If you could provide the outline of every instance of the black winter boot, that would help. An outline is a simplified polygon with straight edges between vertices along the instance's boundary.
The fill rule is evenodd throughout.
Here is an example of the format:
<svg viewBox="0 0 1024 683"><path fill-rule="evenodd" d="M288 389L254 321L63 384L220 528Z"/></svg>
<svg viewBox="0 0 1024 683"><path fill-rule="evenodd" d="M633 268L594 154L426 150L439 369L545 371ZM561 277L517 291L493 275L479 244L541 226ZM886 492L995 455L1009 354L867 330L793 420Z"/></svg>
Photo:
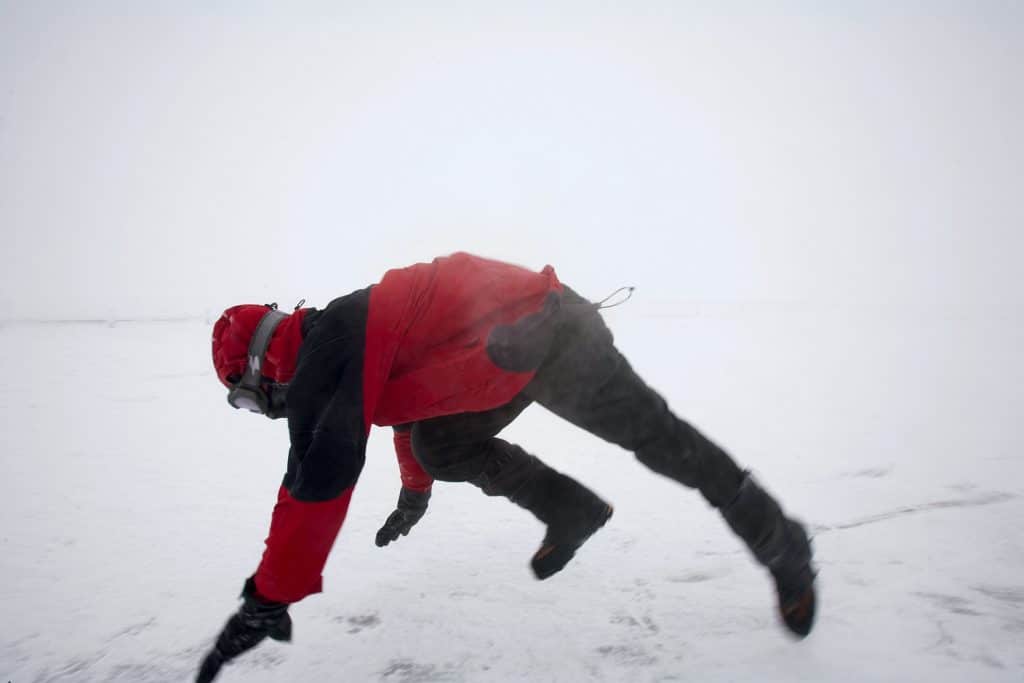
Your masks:
<svg viewBox="0 0 1024 683"><path fill-rule="evenodd" d="M574 556L577 549L611 518L614 509L588 489L569 477L548 468L548 510L540 510L544 517L534 511L549 526L540 547L531 559L531 566L537 578L543 580L560 571Z"/></svg>
<svg viewBox="0 0 1024 683"><path fill-rule="evenodd" d="M774 578L778 599L780 616L789 630L800 638L807 636L813 627L816 607L814 580L816 575L811 563L812 551L805 529L799 522L786 518L777 502L748 475L744 477L735 499L721 509L721 513L731 528L748 546L759 563L768 568Z"/></svg>
<svg viewBox="0 0 1024 683"><path fill-rule="evenodd" d="M532 558L531 565L536 577L541 580L548 578L562 569L589 537L605 524L612 514L613 508L591 491L573 479L556 471L517 446L494 438L495 447L480 476L471 481L488 495L503 496L532 513L548 527L541 545Z"/></svg>

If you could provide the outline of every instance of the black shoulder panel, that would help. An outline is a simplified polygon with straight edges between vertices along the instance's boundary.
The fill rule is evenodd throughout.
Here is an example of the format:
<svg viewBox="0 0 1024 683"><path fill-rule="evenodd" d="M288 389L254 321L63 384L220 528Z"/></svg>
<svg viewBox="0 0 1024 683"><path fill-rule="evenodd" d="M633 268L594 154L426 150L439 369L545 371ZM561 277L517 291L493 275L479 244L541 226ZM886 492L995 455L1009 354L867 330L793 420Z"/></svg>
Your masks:
<svg viewBox="0 0 1024 683"><path fill-rule="evenodd" d="M362 386L365 338L370 287L334 300L318 314L308 329L300 350L295 374L288 388L287 412L291 444L286 475L283 483L294 499L312 502L331 500L355 483L364 464L366 440Z"/></svg>

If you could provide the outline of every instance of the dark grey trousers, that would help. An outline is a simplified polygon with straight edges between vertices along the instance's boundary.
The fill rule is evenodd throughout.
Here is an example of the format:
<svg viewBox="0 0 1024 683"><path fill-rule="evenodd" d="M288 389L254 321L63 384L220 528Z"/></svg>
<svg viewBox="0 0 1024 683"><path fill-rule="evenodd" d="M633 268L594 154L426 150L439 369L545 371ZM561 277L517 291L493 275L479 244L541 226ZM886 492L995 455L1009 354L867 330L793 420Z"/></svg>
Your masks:
<svg viewBox="0 0 1024 683"><path fill-rule="evenodd" d="M523 474L546 466L497 435L534 401L564 419L605 440L633 452L641 463L658 473L700 491L713 506L721 508L736 498L744 474L728 454L670 411L664 399L637 375L613 343L613 336L596 307L566 287L554 324L553 343L530 384L509 403L491 411L444 416L413 424L411 436L414 454L429 474L442 481L471 481L490 494L515 498L530 477ZM571 505L573 496L533 504L537 516L544 520L546 506Z"/></svg>

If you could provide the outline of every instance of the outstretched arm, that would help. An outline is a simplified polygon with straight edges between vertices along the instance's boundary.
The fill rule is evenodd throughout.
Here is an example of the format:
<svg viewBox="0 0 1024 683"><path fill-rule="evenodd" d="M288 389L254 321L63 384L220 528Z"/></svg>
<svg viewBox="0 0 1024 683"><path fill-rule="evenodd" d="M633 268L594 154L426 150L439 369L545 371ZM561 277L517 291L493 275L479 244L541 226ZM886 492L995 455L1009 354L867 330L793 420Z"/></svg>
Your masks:
<svg viewBox="0 0 1024 683"><path fill-rule="evenodd" d="M204 659L197 681L207 683L213 680L223 664L254 647L267 637L289 641L291 634L291 624L287 611L289 604L321 590L321 572L346 516L353 489L363 464L366 436L361 410L354 410L345 388L352 388L346 377L361 377L361 371L345 368L340 388L314 420L301 409L305 399L294 401L289 389L289 425L292 439L288 471L279 490L263 557L255 574L245 583L242 606L226 623L214 647Z"/></svg>
<svg viewBox="0 0 1024 683"><path fill-rule="evenodd" d="M356 293L331 304L303 344L296 371L288 389L287 416L291 443L287 471L278 493L263 558L243 593L244 604L226 624L213 650L206 657L198 680L211 681L222 664L260 643L266 637L290 638L289 604L322 590L321 572L346 516L351 496L364 462L369 421L364 396L379 389L373 384L364 384L364 352L367 298Z"/></svg>
<svg viewBox="0 0 1024 683"><path fill-rule="evenodd" d="M402 484L395 510L391 514L376 535L375 543L378 547L382 547L404 535L408 534L410 530L425 514L431 493L433 478L425 472L414 456L411 445L411 424L394 426L394 445L401 475Z"/></svg>

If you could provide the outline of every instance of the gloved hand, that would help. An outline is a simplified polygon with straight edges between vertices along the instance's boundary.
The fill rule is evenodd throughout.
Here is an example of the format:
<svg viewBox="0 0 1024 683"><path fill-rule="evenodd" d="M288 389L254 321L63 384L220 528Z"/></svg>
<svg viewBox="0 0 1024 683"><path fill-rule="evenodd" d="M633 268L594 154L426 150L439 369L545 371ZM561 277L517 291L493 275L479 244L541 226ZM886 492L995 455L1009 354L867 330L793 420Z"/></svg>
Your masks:
<svg viewBox="0 0 1024 683"><path fill-rule="evenodd" d="M403 487L400 492L396 508L388 518L382 527L377 533L375 542L378 547L382 547L398 539L399 535L407 535L412 526L420 520L426 511L431 493L430 490L420 492Z"/></svg>
<svg viewBox="0 0 1024 683"><path fill-rule="evenodd" d="M202 663L195 683L209 683L214 680L223 664L255 646L267 637L280 641L291 641L292 625L288 612L288 603L269 602L257 596L253 580L250 576L245 583L242 593L243 603L239 609L228 621L221 632L213 649L207 654Z"/></svg>

